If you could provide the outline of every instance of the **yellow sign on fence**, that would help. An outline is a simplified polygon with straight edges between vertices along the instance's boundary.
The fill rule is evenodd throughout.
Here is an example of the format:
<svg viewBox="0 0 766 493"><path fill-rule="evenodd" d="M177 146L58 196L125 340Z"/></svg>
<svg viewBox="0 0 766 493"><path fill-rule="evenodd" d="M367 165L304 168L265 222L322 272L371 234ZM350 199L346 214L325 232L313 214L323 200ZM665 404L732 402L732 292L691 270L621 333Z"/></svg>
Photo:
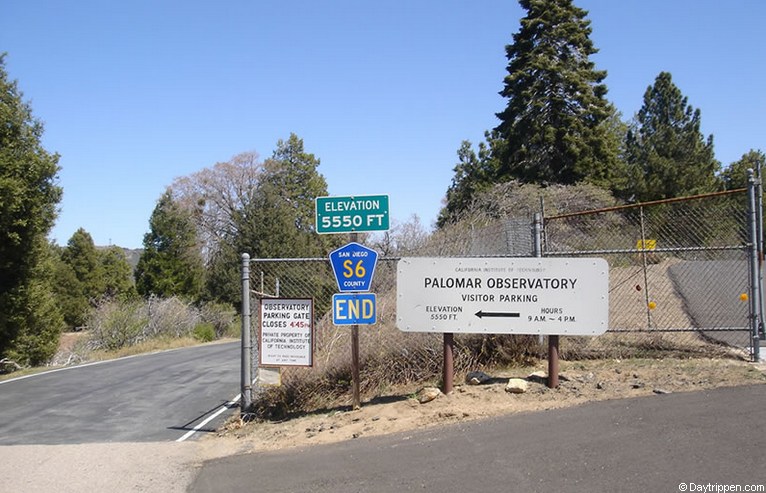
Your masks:
<svg viewBox="0 0 766 493"><path fill-rule="evenodd" d="M653 239L638 239L636 248L639 250L655 250L656 246L657 240Z"/></svg>

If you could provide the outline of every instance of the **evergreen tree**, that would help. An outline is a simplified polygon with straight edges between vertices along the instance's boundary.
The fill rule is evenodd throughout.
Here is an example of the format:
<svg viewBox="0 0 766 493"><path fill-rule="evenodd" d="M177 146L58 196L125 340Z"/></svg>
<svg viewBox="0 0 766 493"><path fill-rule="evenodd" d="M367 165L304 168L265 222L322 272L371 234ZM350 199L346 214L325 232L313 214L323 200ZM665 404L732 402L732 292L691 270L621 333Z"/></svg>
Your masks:
<svg viewBox="0 0 766 493"><path fill-rule="evenodd" d="M204 281L204 269L198 246L196 231L191 214L175 202L170 191L166 191L159 200L150 218L150 232L144 236L144 250L136 268L136 288L139 294L146 296L154 295L163 297L176 296L184 296L196 300L200 297Z"/></svg>
<svg viewBox="0 0 766 493"><path fill-rule="evenodd" d="M589 57L597 52L590 38L591 30L586 11L575 6L571 0L519 0L527 15L520 20L520 29L513 37L513 43L506 46L507 74L501 95L507 99L506 108L496 116L501 120L498 126L485 134L485 143L480 143L478 153L474 152L469 142L463 142L458 152L459 162L437 224L440 228L459 218L461 212L470 207L478 194L494 185L515 180L521 183L552 184L573 184L584 181L616 191L625 190L626 172L620 154L624 133L618 112L606 99L607 87L602 83L607 72L597 70Z"/></svg>
<svg viewBox="0 0 766 493"><path fill-rule="evenodd" d="M632 127L627 133L625 145L629 180L625 198L641 201L649 201L715 191L719 187L716 174L721 166L714 156L712 134L705 139L700 130L701 112L688 104L688 99L673 82L670 73L662 72L657 77L654 84L648 87L644 95L643 104Z"/></svg>
<svg viewBox="0 0 766 493"><path fill-rule="evenodd" d="M516 179L522 182L572 184L585 180L609 187L617 171L618 150L606 124L614 109L606 99L607 87L602 83L607 72L597 70L589 57L597 52L590 38L591 30L586 11L575 6L571 0L520 0L520 4L528 13L521 20L521 28L513 37L513 44L506 46L507 74L501 95L508 100L505 110L497 114L500 122L489 138L498 162L494 183Z"/></svg>
<svg viewBox="0 0 766 493"><path fill-rule="evenodd" d="M78 278L73 267L62 259L63 249L59 250L53 271L54 273L54 279L53 286L57 303L62 314L67 328L72 329L84 326L90 306L88 298L84 294L84 290L82 284Z"/></svg>
<svg viewBox="0 0 766 493"><path fill-rule="evenodd" d="M317 171L320 161L313 154L305 152L303 140L292 133L287 141L279 140L272 157L264 163L264 173L259 183L252 201L246 212L253 236L243 238L254 247L253 254L263 258L313 257L326 255L331 244L331 237L315 234L315 197L327 195L327 184L323 176ZM247 231L246 225L242 224L241 231Z"/></svg>
<svg viewBox="0 0 766 493"><path fill-rule="evenodd" d="M721 177L725 190L732 190L742 188L748 187L748 179L747 170L752 169L756 172L761 169L762 175L766 166L766 156L761 150L751 150L742 156L739 160L732 163L721 173Z"/></svg>
<svg viewBox="0 0 766 493"><path fill-rule="evenodd" d="M10 80L5 68L5 55L0 54L0 357L10 356L22 364L28 363L35 364L44 362L53 355L63 322L53 297L51 278L53 267L52 254L46 238L55 221L57 205L61 198L62 190L57 184L58 156L45 150L41 143L43 124L33 117L31 107L25 102L16 82Z"/></svg>
<svg viewBox="0 0 766 493"><path fill-rule="evenodd" d="M128 261L125 252L119 247L115 246L111 246L100 252L101 265L101 269L103 273L103 296L111 299L116 298L129 298L135 295L136 291L133 276L132 268Z"/></svg>
<svg viewBox="0 0 766 493"><path fill-rule="evenodd" d="M448 189L444 205L437 220L437 226L441 228L450 222L457 220L462 212L468 209L475 198L480 192L491 186L493 179L491 173L490 159L487 146L483 143L479 143L479 152L477 156L470 141L463 141L457 153L459 162L453 170L455 174Z"/></svg>
<svg viewBox="0 0 766 493"><path fill-rule="evenodd" d="M91 306L95 306L104 292L104 273L100 255L90 234L81 227L71 237L61 255L62 261L70 266L80 285L80 294Z"/></svg>
<svg viewBox="0 0 766 493"><path fill-rule="evenodd" d="M292 133L287 140L279 140L272 157L263 163L263 170L251 194L231 216L236 232L231 241L221 245L212 258L207 287L208 297L221 301L237 304L241 298L239 276L242 253L247 253L253 258L283 258L324 257L343 240L335 235L318 235L315 231L315 197L327 195L327 183L317 169L321 161L312 154L305 151L303 140ZM290 284L288 278L291 274L283 272L283 287ZM268 285L273 285L273 280L267 280ZM299 282L307 283L305 277ZM323 285L316 289L324 289Z"/></svg>

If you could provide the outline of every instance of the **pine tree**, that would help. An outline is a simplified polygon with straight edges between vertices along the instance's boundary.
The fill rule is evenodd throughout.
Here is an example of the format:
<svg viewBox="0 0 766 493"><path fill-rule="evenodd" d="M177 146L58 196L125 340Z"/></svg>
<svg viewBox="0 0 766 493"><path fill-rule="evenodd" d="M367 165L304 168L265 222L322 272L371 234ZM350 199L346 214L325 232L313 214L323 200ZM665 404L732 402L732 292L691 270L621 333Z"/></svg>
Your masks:
<svg viewBox="0 0 766 493"><path fill-rule="evenodd" d="M521 28L513 37L514 42L506 47L507 73L501 95L508 100L505 110L497 114L501 122L493 131L490 140L498 160L494 183L517 179L522 182L572 184L585 180L609 187L618 169L618 149L609 135L608 119L615 111L606 99L607 87L603 82L607 72L597 70L589 57L597 52L590 38L591 30L586 11L575 6L571 0L520 0L520 4L528 13L521 20Z"/></svg>
<svg viewBox="0 0 766 493"><path fill-rule="evenodd" d="M69 265L78 281L81 289L80 295L94 307L104 292L104 274L101 259L98 251L90 234L82 228L79 228L68 241L66 248L62 252L62 261Z"/></svg>
<svg viewBox="0 0 766 493"><path fill-rule="evenodd" d="M25 102L16 82L10 80L5 68L5 55L0 54L0 357L10 356L20 363L40 364L53 355L63 321L54 300L51 286L52 254L46 238L55 221L57 205L61 198L62 190L57 184L58 156L45 150L42 145L43 124L32 116L31 107Z"/></svg>
<svg viewBox="0 0 766 493"><path fill-rule="evenodd" d="M195 227L190 213L179 206L174 200L170 191L166 191L159 200L150 218L150 232L145 235L143 243L144 249L136 268L136 288L139 294L146 296L154 295L163 297L182 296L196 300L200 298L204 281L204 269L198 246Z"/></svg>
<svg viewBox="0 0 766 493"><path fill-rule="evenodd" d="M625 198L641 201L649 201L715 191L719 185L716 174L721 166L714 156L712 134L705 139L701 131L701 112L688 104L688 99L673 82L669 72L661 72L656 78L654 84L648 87L644 95L643 104L632 127L627 134L625 143L630 185L627 190Z"/></svg>
<svg viewBox="0 0 766 493"><path fill-rule="evenodd" d="M447 224L459 219L462 212L468 209L479 193L492 185L493 179L491 172L492 167L487 146L480 142L478 155L474 150L472 144L468 141L463 141L457 153L459 162L453 170L455 174L448 189L444 206L437 220L437 225L440 229Z"/></svg>
<svg viewBox="0 0 766 493"><path fill-rule="evenodd" d="M321 161L312 154L305 151L303 140L292 133L287 141L279 140L272 157L264 163L264 171L248 210L251 221L253 237L247 239L247 243L256 247L252 253L262 258L313 257L327 255L331 238L315 234L315 197L327 195L327 182L317 169ZM244 223L241 231L247 230Z"/></svg>
<svg viewBox="0 0 766 493"><path fill-rule="evenodd" d="M111 246L99 252L101 263L101 269L103 273L103 296L110 299L117 298L130 298L136 294L131 265L129 263L124 250L116 246Z"/></svg>
<svg viewBox="0 0 766 493"><path fill-rule="evenodd" d="M732 163L724 169L721 176L725 190L732 190L740 188L746 188L748 185L748 177L747 170L752 169L756 173L759 169L763 175L766 167L766 154L759 150L752 150L744 154L739 160Z"/></svg>
<svg viewBox="0 0 766 493"><path fill-rule="evenodd" d="M84 294L84 289L82 284L78 278L73 267L62 259L63 249L59 250L53 271L54 273L54 279L53 286L57 303L62 314L67 328L74 329L84 326L86 322L86 318L90 308L89 300Z"/></svg>

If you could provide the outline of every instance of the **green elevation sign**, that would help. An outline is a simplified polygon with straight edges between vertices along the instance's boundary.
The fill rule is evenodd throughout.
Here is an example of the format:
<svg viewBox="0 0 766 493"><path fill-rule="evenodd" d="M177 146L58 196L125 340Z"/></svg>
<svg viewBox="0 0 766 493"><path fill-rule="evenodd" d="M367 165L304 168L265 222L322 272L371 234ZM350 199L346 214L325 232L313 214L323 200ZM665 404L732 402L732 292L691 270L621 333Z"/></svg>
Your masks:
<svg viewBox="0 0 766 493"><path fill-rule="evenodd" d="M320 234L327 234L374 231L385 231L389 229L389 195L369 195L362 196L316 197L316 231Z"/></svg>

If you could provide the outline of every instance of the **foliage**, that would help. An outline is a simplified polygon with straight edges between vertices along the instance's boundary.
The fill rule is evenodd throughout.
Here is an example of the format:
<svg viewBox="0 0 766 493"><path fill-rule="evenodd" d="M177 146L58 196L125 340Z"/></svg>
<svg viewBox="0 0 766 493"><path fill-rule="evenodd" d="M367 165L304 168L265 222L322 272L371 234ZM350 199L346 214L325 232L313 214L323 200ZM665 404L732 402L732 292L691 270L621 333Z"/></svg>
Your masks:
<svg viewBox="0 0 766 493"><path fill-rule="evenodd" d="M195 326L192 332L193 338L201 342L212 342L215 338L215 329L211 323L202 323Z"/></svg>
<svg viewBox="0 0 766 493"><path fill-rule="evenodd" d="M91 334L89 346L92 349L103 349L113 351L155 339L173 339L190 336L204 342L225 336L232 332L236 319L235 313L231 308L220 305L205 305L201 308L178 297L165 298L149 297L148 299L118 300L106 300L90 313L88 323Z"/></svg>
<svg viewBox="0 0 766 493"><path fill-rule="evenodd" d="M459 162L454 169L455 174L447 191L445 203L437 220L437 226L441 228L447 224L456 220L462 211L469 207L475 196L490 187L495 177L494 170L498 168L487 145L483 143L479 143L478 155L469 141L463 141L457 153Z"/></svg>
<svg viewBox="0 0 766 493"><path fill-rule="evenodd" d="M18 363L40 363L50 357L63 322L57 306L53 301L50 279L51 273L51 252L46 238L56 219L56 206L61 199L62 189L57 185L58 155L49 153L42 146L43 124L33 117L31 107L25 102L16 82L10 80L5 69L5 55L0 54L0 357L11 355Z"/></svg>
<svg viewBox="0 0 766 493"><path fill-rule="evenodd" d="M623 197L642 202L697 194L715 191L719 186L716 175L720 165L714 156L712 135L705 139L701 132L701 112L688 104L688 99L672 81L671 73L662 72L656 77L654 85L649 86L645 92L643 105L626 137L626 160L628 164L629 185Z"/></svg>
<svg viewBox="0 0 766 493"><path fill-rule="evenodd" d="M252 245L252 254L260 258L316 257L326 255L332 245L331 236L319 235L315 232L314 207L315 197L327 195L327 184L325 178L317 171L320 161L313 154L305 152L303 141L292 133L287 141L279 140L272 157L264 163L264 172L252 201L244 211L239 231L244 232L245 245ZM252 230L247 229L247 225L252 225Z"/></svg>
<svg viewBox="0 0 766 493"><path fill-rule="evenodd" d="M136 295L136 290L133 277L133 270L123 249L116 246L111 246L99 252L103 275L103 279L102 283L103 289L102 296L109 298L114 298L118 297L129 298Z"/></svg>
<svg viewBox="0 0 766 493"><path fill-rule="evenodd" d="M90 306L88 297L84 295L82 284L78 278L73 267L68 263L62 260L61 255L59 251L57 260L54 265L54 281L53 286L57 302L63 316L66 327L71 329L84 326Z"/></svg>
<svg viewBox="0 0 766 493"><path fill-rule="evenodd" d="M403 223L393 220L390 225L390 229L382 234L381 237L373 237L370 239L372 247L384 257L393 256L404 256L416 252L424 246L428 239L429 234L423 225L418 215L413 214L409 220Z"/></svg>
<svg viewBox="0 0 766 493"><path fill-rule="evenodd" d="M137 292L144 296L152 295L166 297L179 295L199 300L204 282L204 268L198 245L195 226L189 211L183 208L174 200L169 189L160 198L150 218L150 232L144 236L144 251L138 263L135 274Z"/></svg>
<svg viewBox="0 0 766 493"><path fill-rule="evenodd" d="M88 321L91 337L91 349L97 349L114 350L139 343L147 338L146 331L149 322L148 311L144 302L139 300L125 303L114 301L107 301L103 303L90 313Z"/></svg>
<svg viewBox="0 0 766 493"><path fill-rule="evenodd" d="M245 252L254 258L323 257L341 242L337 237L316 234L314 222L314 202L316 197L327 195L327 185L323 176L317 171L320 161L312 154L305 151L303 141L292 133L287 141L280 140L272 157L261 165L257 184L247 197L243 195L236 208L230 210L231 225L228 241L219 243L209 259L208 298L235 304L241 299L239 278L241 254Z"/></svg>
<svg viewBox="0 0 766 493"><path fill-rule="evenodd" d="M58 249L58 258L54 265L54 290L67 327L71 329L85 326L89 311L104 299L121 298L126 299L136 295L132 270L124 250L114 245L100 251L94 244L90 234L80 227L71 237L66 247Z"/></svg>
<svg viewBox="0 0 766 493"><path fill-rule="evenodd" d="M170 188L174 199L180 206L191 213L201 245L202 256L207 265L211 264L216 253L239 236L239 215L251 201L263 172L263 166L256 153L248 152L233 157L230 161L216 163L213 167L204 169L189 176L176 179Z"/></svg>
<svg viewBox="0 0 766 493"><path fill-rule="evenodd" d="M104 291L104 272L100 255L96 248L91 235L80 227L71 237L61 255L62 261L70 266L75 276L79 282L80 292L85 299L95 305L96 301Z"/></svg>
<svg viewBox="0 0 766 493"><path fill-rule="evenodd" d="M617 159L617 149L612 147L603 124L614 110L606 99L605 71L598 71L589 57L597 52L590 38L591 30L586 11L574 6L572 0L521 0L520 4L528 13L521 21L521 28L513 37L514 42L506 47L508 63L502 96L508 99L507 107L497 115L502 122L495 128L494 137L501 140L498 177L505 180L515 178L523 182L572 184L587 179L600 184L608 184Z"/></svg>
<svg viewBox="0 0 766 493"><path fill-rule="evenodd" d="M437 224L440 228L457 219L461 212L470 206L476 195L494 184L517 180L522 183L553 184L573 184L585 181L616 190L625 186L625 172L619 156L623 132L619 115L606 98L605 71L596 70L590 56L598 52L590 39L591 30L586 11L576 7L571 0L520 0L520 4L527 12L511 44L506 46L507 73L501 95L507 99L506 109L496 115L501 120L498 126L485 134L486 143L480 143L476 153L469 142L463 142L458 152L459 161Z"/></svg>
<svg viewBox="0 0 766 493"><path fill-rule="evenodd" d="M722 171L721 176L725 190L732 190L742 188L748 187L748 178L747 169L753 169L756 173L766 167L766 156L761 150L751 150L742 156L739 160L732 163Z"/></svg>
<svg viewBox="0 0 766 493"><path fill-rule="evenodd" d="M239 337L241 328L239 322L236 312L230 304L210 302L205 304L200 308L201 318L211 325L214 330L215 338L232 337Z"/></svg>

